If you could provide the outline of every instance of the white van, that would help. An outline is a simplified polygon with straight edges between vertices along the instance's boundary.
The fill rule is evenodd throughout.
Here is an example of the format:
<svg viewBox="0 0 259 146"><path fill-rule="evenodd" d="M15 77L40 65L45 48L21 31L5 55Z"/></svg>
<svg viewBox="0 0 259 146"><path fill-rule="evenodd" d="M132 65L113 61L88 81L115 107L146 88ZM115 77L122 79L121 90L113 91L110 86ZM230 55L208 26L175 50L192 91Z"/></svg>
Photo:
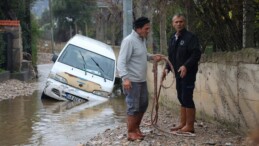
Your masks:
<svg viewBox="0 0 259 146"><path fill-rule="evenodd" d="M115 55L112 48L108 45L101 42L82 35L76 35L69 40L62 50L58 56L53 56L52 60L55 62L51 70L47 79L45 89L44 87L43 95L59 100L80 101L102 100L102 101L106 100L111 94L114 86L116 73L116 60Z"/></svg>

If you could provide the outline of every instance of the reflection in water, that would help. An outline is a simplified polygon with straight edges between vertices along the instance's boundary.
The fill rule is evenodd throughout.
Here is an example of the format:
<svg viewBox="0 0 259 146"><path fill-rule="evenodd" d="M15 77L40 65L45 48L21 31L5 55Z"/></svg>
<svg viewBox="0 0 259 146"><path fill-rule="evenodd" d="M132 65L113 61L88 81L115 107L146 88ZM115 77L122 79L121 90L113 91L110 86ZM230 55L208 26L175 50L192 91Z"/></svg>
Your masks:
<svg viewBox="0 0 259 146"><path fill-rule="evenodd" d="M39 103L37 98L33 98L34 94L30 97L18 97L15 99L5 100L0 102L0 145L13 145L25 143L28 143L28 138L32 136L33 132L32 126L34 122L39 120L39 116L35 115L35 111L37 111L39 107Z"/></svg>
<svg viewBox="0 0 259 146"><path fill-rule="evenodd" d="M37 91L31 97L19 97L14 99L1 101L0 104L0 145L59 145L66 146L77 145L81 143L84 143L93 136L104 131L108 128L112 128L120 123L125 122L125 106L124 97L119 97L113 98L103 103L93 102L89 102L81 104L70 102L59 102L45 99L41 99L41 92Z"/></svg>

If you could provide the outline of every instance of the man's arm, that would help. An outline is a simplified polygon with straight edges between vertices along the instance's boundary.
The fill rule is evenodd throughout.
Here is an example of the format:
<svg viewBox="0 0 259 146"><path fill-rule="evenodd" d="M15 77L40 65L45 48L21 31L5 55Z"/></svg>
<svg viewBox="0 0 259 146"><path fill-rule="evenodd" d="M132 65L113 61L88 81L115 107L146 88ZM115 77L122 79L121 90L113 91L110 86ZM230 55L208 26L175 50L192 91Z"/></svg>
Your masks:
<svg viewBox="0 0 259 146"><path fill-rule="evenodd" d="M132 47L133 47L130 42L131 41L125 40L124 40L121 45L119 54L117 64L117 69L120 77L122 78L123 82L123 88L128 91L131 87L131 82L128 78L127 64L130 59L130 57L132 53Z"/></svg>
<svg viewBox="0 0 259 146"><path fill-rule="evenodd" d="M184 66L185 66L187 70L199 62L201 56L201 52L198 38L197 37L193 35L188 46L189 47L189 51L191 51L191 55L190 56L184 64Z"/></svg>
<svg viewBox="0 0 259 146"><path fill-rule="evenodd" d="M132 46L130 42L126 40L124 40L121 45L119 54L117 62L117 68L119 75L122 79L125 78L127 78L128 73L127 68L127 64L130 59L130 57L132 53Z"/></svg>

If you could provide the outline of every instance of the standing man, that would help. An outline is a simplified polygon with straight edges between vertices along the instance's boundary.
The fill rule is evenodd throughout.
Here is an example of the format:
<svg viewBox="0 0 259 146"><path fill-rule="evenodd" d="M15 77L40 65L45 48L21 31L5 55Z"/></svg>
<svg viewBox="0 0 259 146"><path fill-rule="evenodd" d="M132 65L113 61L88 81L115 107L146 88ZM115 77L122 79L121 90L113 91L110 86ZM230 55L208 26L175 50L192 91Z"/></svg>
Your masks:
<svg viewBox="0 0 259 146"><path fill-rule="evenodd" d="M172 36L169 42L168 55L169 59L173 66L173 70L175 74L177 95L179 101L181 105L180 114L180 124L177 126L172 128L171 131L189 132L194 133L195 109L195 105L193 99L193 91L195 86L196 74L198 70L198 63L200 59L201 55L200 47L198 39L194 34L185 29L186 24L186 20L183 14L178 14L173 16L172 21L172 25L176 31ZM171 71L171 69L167 63L163 78L167 75L168 71Z"/></svg>
<svg viewBox="0 0 259 146"><path fill-rule="evenodd" d="M152 60L159 61L162 57L159 55L152 55L147 53L146 42L146 38L150 30L150 20L145 17L141 17L135 20L133 25L134 29L132 31L128 36L123 39L118 57L117 68L119 75L122 79L123 83L124 94L126 95L127 113L128 140L141 140L145 137L141 132L139 126L141 122L143 116L147 109L148 105L148 93L146 80L147 68L147 60Z"/></svg>

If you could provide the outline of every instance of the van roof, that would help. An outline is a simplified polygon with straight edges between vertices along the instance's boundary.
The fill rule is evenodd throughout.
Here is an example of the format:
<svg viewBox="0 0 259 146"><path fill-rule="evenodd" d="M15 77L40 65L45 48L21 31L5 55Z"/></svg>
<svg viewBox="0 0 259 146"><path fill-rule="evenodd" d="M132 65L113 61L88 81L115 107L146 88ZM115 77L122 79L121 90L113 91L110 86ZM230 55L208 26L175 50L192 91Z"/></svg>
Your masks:
<svg viewBox="0 0 259 146"><path fill-rule="evenodd" d="M69 40L68 44L72 44L82 48L84 48L93 52L95 52L104 56L111 58L115 60L115 55L113 49L108 45L102 42L85 36L78 34L77 34Z"/></svg>

